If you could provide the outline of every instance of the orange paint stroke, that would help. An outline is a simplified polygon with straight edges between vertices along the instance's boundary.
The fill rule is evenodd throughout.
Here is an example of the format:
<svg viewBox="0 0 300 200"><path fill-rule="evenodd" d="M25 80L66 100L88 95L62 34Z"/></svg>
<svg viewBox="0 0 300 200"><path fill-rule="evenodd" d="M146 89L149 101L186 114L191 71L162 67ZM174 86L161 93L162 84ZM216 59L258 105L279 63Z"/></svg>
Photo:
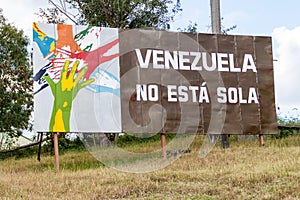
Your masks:
<svg viewBox="0 0 300 200"><path fill-rule="evenodd" d="M72 25L59 24L57 25L58 37L56 45L56 48L59 49L65 49L65 47L69 47L70 48L69 51L71 51L73 53L77 53L82 52L81 48L80 47L75 41L73 37L73 32Z"/></svg>

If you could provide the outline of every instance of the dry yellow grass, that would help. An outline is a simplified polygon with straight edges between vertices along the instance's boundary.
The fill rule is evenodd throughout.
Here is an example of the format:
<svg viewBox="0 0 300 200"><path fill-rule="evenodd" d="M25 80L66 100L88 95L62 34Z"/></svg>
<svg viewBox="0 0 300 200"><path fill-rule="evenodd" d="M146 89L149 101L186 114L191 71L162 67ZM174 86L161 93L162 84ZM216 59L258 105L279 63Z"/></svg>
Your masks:
<svg viewBox="0 0 300 200"><path fill-rule="evenodd" d="M259 148L257 142L250 142L244 143L232 142L230 148L224 150L217 146L204 160L198 157L199 137L192 146L192 152L184 155L170 166L158 171L142 174L133 174L120 172L107 167L103 166L87 152L67 153L60 156L61 166L61 172L56 174L53 164L53 157L43 157L41 163L37 162L35 157L17 160L11 159L0 161L0 199L273 199L300 199L300 141L299 137L288 138L288 139L272 141L268 140L265 147Z"/></svg>

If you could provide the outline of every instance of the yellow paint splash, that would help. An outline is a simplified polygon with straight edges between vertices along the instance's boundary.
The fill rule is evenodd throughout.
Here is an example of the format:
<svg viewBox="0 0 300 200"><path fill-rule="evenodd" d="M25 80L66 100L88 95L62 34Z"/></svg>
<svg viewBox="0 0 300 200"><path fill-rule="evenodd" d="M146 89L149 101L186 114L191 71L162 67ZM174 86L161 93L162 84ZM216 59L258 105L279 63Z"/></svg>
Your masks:
<svg viewBox="0 0 300 200"><path fill-rule="evenodd" d="M44 38L46 35L47 34L42 31L41 30L38 26L38 25L35 21L33 24L33 29L39 34L39 38L42 40L44 40Z"/></svg>
<svg viewBox="0 0 300 200"><path fill-rule="evenodd" d="M63 105L64 108L68 106L68 102L65 101Z"/></svg>
<svg viewBox="0 0 300 200"><path fill-rule="evenodd" d="M53 128L53 132L65 132L65 129L62 116L62 110L60 109L58 109L57 114L56 112L55 119Z"/></svg>

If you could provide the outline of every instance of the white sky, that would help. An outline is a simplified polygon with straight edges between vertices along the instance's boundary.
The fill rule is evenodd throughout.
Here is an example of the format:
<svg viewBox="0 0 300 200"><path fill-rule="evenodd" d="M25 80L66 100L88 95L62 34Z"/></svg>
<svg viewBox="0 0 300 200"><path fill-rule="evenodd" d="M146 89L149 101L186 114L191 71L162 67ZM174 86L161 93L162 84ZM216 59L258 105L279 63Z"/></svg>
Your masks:
<svg viewBox="0 0 300 200"><path fill-rule="evenodd" d="M233 0L221 0L221 16L223 17L222 24L227 28L233 25L237 25L236 29L229 34L254 35L273 36L273 58L279 61L274 62L275 78L276 103L280 108L282 117L288 112L293 115L299 115L300 107L300 61L299 57L300 53L300 11L299 13L300 4L300 0L287 0L283 1L267 0L245 0L241 1ZM27 36L31 37L32 21L38 21L37 16L33 13L37 13L41 7L45 8L50 6L47 0L1 0L0 9L2 7L4 16L17 27L24 30ZM183 28L187 26L189 21L197 22L200 32L205 33L209 32L210 18L210 0L181 0L182 4L183 12L175 18L175 22L172 24L171 28L176 31L179 27Z"/></svg>

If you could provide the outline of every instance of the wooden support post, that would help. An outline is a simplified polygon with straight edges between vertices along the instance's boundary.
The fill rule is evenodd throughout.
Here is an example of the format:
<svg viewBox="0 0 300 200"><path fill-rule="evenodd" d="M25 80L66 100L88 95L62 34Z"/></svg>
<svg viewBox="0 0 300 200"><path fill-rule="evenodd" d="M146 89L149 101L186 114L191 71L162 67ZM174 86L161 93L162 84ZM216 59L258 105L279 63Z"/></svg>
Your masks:
<svg viewBox="0 0 300 200"><path fill-rule="evenodd" d="M166 159L167 158L166 149L166 139L165 134L161 134L161 141L162 151L162 155L163 159Z"/></svg>
<svg viewBox="0 0 300 200"><path fill-rule="evenodd" d="M59 157L58 142L58 133L54 133L54 146L55 162L56 172L59 172Z"/></svg>
<svg viewBox="0 0 300 200"><path fill-rule="evenodd" d="M262 134L259 134L259 146L262 147L264 146L264 138Z"/></svg>
<svg viewBox="0 0 300 200"><path fill-rule="evenodd" d="M41 154L41 147L43 139L43 132L39 132L41 133L38 133L39 144L38 149L38 155L37 159L40 163L41 158L40 160Z"/></svg>

